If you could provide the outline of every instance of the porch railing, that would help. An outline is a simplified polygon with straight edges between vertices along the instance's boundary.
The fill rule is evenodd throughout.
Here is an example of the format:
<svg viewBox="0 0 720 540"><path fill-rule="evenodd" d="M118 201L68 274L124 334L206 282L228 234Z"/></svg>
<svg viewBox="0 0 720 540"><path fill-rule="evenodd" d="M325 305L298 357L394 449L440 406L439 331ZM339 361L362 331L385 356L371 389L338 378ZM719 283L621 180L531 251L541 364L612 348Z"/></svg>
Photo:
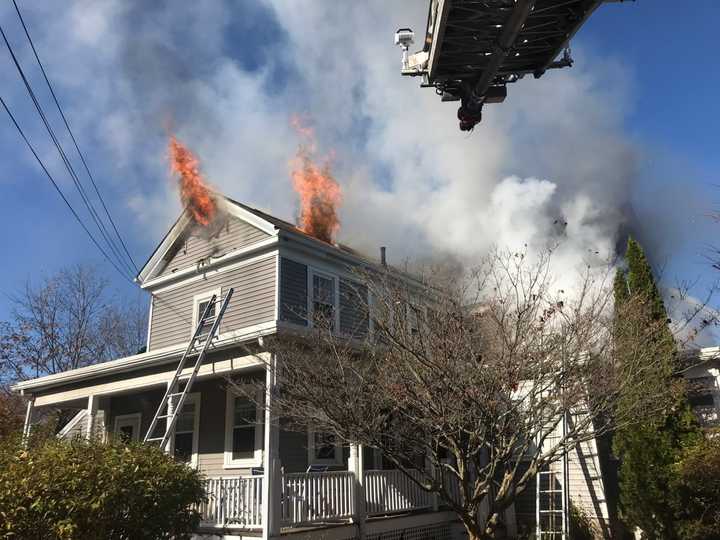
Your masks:
<svg viewBox="0 0 720 540"><path fill-rule="evenodd" d="M352 517L355 508L354 485L354 473L346 471L329 472L291 473L283 475L282 482L282 522L289 526L295 526L313 523L344 520Z"/></svg>
<svg viewBox="0 0 720 540"><path fill-rule="evenodd" d="M370 516L410 511L422 509L430 509L433 505L432 495L424 490L413 480L398 470L371 470L364 473L364 484L366 504L366 513Z"/></svg>
<svg viewBox="0 0 720 540"><path fill-rule="evenodd" d="M355 475L348 471L296 473L283 474L281 478L280 508L282 525L289 527L295 527L313 524L345 522L362 511L356 497ZM205 480L207 499L199 508L203 525L257 529L262 529L262 475L210 478ZM422 489L412 480L398 470L371 470L364 473L365 512L369 517L429 509L433 506L433 496Z"/></svg>
<svg viewBox="0 0 720 540"><path fill-rule="evenodd" d="M720 427L720 415L717 408L713 405L706 405L702 406L697 406L693 408L702 426L711 428Z"/></svg>
<svg viewBox="0 0 720 540"><path fill-rule="evenodd" d="M262 528L262 475L254 475L229 478L209 478L205 480L205 487L208 501L200 505L201 520L205 524L226 526L233 525L249 529Z"/></svg>

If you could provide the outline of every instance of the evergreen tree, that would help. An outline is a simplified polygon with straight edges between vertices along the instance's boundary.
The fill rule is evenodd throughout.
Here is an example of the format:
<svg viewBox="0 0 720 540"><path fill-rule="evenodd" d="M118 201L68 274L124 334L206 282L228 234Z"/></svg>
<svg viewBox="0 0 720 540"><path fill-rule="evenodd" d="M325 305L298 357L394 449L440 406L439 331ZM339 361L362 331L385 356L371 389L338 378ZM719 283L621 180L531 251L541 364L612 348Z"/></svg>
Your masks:
<svg viewBox="0 0 720 540"><path fill-rule="evenodd" d="M618 270L614 284L616 328L616 345L620 361L626 365L634 361L637 356L631 347L652 341L661 356L645 368L643 379L627 391L629 400L631 392L655 392L650 395L668 395L667 406L651 413L640 424L618 430L614 437L614 449L621 461L619 473L621 514L624 522L631 528L640 527L647 539L678 539L673 511L673 491L671 487L674 471L673 466L679 460L682 449L701 436L693 415L688 405L681 379L677 377L677 351L662 298L655 283L651 268L640 244L631 238L628 242L626 254L627 270Z"/></svg>

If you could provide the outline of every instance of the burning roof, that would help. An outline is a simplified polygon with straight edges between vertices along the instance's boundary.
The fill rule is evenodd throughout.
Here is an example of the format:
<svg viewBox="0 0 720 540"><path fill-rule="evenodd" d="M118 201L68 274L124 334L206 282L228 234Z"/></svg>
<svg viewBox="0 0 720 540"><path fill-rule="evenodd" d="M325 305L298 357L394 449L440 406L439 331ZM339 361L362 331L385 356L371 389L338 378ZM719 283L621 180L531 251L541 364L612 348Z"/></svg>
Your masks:
<svg viewBox="0 0 720 540"><path fill-rule="evenodd" d="M331 158L325 157L319 165L315 158L316 146L313 130L302 123L298 117L294 117L291 123L301 138L296 155L290 162L291 170L290 174L293 187L299 196L300 208L297 227L305 233L326 243L333 244L340 225L338 209L342 199L341 189L330 170ZM170 167L173 174L177 176L180 199L183 205L187 209L196 225L202 228L211 228L218 213L217 193L211 188L201 173L198 158L183 144L175 136L171 136L169 142Z"/></svg>

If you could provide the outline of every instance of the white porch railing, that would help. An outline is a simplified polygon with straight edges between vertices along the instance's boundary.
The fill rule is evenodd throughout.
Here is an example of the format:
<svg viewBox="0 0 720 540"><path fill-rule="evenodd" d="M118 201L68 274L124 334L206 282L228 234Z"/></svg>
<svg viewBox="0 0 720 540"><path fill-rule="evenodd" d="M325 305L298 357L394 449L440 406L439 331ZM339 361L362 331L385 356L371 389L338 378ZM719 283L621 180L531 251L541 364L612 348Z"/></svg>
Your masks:
<svg viewBox="0 0 720 540"><path fill-rule="evenodd" d="M433 504L433 499L431 494L424 490L415 482L399 470L372 470L364 472L366 507L366 511L369 516L432 508Z"/></svg>
<svg viewBox="0 0 720 540"><path fill-rule="evenodd" d="M360 511L356 499L354 473L347 471L292 473L282 475L281 488L281 518L283 526L294 527L315 524L347 521ZM208 500L199 507L203 525L257 529L262 529L262 489L263 475L219 478L209 478L204 481ZM399 470L371 470L364 473L365 510L368 517L428 509L433 508L433 496L425 491Z"/></svg>
<svg viewBox="0 0 720 540"><path fill-rule="evenodd" d="M332 472L292 473L283 475L282 484L282 520L285 525L292 526L304 525L312 523L344 520L352 517L355 508L354 485L354 473L346 471Z"/></svg>
<svg viewBox="0 0 720 540"><path fill-rule="evenodd" d="M233 525L251 529L262 528L261 510L262 498L262 475L227 478L209 478L205 480L206 490L208 501L200 506L201 519L204 524L226 526Z"/></svg>
<svg viewBox="0 0 720 540"><path fill-rule="evenodd" d="M713 405L706 405L702 406L697 406L693 408L702 426L707 427L720 427L720 415L717 408Z"/></svg>

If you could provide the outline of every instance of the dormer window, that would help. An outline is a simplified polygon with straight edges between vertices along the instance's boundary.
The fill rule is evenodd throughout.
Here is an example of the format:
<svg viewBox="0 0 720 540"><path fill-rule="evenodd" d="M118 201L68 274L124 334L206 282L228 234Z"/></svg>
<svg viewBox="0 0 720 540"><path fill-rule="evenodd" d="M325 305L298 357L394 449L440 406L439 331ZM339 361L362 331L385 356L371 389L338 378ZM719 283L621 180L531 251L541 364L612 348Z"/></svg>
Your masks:
<svg viewBox="0 0 720 540"><path fill-rule="evenodd" d="M332 330L337 329L336 320L338 313L338 308L337 304L338 298L337 289L337 278L326 274L313 271L311 274L312 283L311 296L311 314L313 326L321 328L328 328Z"/></svg>

